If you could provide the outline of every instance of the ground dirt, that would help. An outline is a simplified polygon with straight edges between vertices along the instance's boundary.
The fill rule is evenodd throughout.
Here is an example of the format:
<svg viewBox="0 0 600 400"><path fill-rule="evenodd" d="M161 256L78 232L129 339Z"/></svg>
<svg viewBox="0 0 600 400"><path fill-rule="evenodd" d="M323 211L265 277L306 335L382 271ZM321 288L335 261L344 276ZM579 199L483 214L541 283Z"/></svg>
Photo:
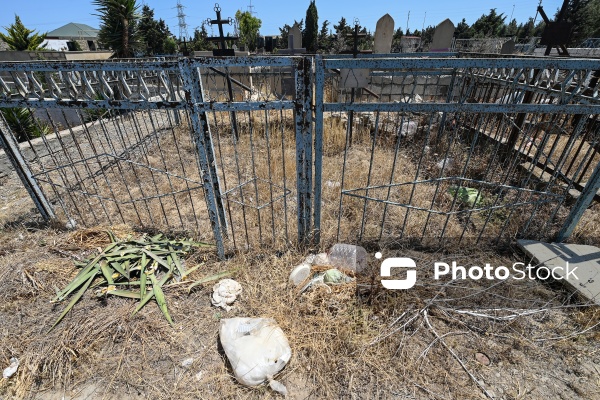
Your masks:
<svg viewBox="0 0 600 400"><path fill-rule="evenodd" d="M0 254L0 369L7 367L12 356L21 361L17 374L0 382L0 399L188 399L257 399L281 397L266 387L248 388L237 383L218 341L219 319L237 316L273 317L288 337L294 355L278 379L286 385L291 399L347 398L352 399L600 399L600 378L599 309L583 303L558 285L531 281L477 283L427 279L434 261L456 261L465 265L510 265L516 261L529 261L513 248L445 253L422 249L380 249L385 257L402 256L412 257L424 272L413 289L402 291L385 290L380 283L377 259L370 257L371 271L358 279L358 284L330 289L321 287L300 295L287 285L288 272L310 251L292 248L278 252L266 249L237 254L227 261L218 261L213 251L203 250L189 255L187 265L203 265L190 276L191 281L232 269L244 292L229 313L210 305L212 283L198 286L188 293L186 284L164 290L175 324L171 327L153 302L132 317L136 301L111 297L103 300L87 293L58 326L48 332L65 305L50 303L56 289L64 287L77 272L73 261L90 256L109 241L103 230L110 228L119 236L144 234L127 225L70 231L35 222L31 201L13 180L3 181L3 196L13 200L3 206ZM182 361L192 358L192 366L182 367Z"/></svg>

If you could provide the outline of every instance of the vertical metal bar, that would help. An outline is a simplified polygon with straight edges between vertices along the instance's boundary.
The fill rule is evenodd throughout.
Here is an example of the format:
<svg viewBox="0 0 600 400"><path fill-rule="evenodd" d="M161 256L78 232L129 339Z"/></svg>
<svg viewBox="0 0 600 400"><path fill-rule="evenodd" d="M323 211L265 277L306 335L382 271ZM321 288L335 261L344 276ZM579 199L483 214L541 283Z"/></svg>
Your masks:
<svg viewBox="0 0 600 400"><path fill-rule="evenodd" d="M0 145L5 151L5 153L10 161L41 215L47 221L56 218L50 202L46 198L44 194L33 175L21 153L18 145L8 125L4 122L4 118L0 114Z"/></svg>
<svg viewBox="0 0 600 400"><path fill-rule="evenodd" d="M218 179L215 172L215 177L211 176L211 169L207 152L214 152L212 142L206 143L206 139L211 140L208 124L205 113L201 113L197 103L202 102L201 79L198 71L192 64L190 60L186 58L179 61L179 66L185 89L187 105L192 123L193 133L198 153L198 159L200 172L203 182L208 210L209 215L219 258L224 259L224 251L221 214L224 213L220 199L220 191ZM212 170L215 167L213 161ZM211 158L214 160L214 153Z"/></svg>
<svg viewBox="0 0 600 400"><path fill-rule="evenodd" d="M315 116L315 153L314 166L315 164L314 179L314 243L320 244L321 224L322 192L322 175L323 153L323 123L324 97L325 79L324 74L325 68L323 59L321 55L316 55L315 60L315 89L316 93Z"/></svg>
<svg viewBox="0 0 600 400"><path fill-rule="evenodd" d="M569 238L580 220L584 212L589 206L593 200L600 186L600 162L594 170L584 189L571 210L563 226L559 232L556 239L559 243Z"/></svg>
<svg viewBox="0 0 600 400"><path fill-rule="evenodd" d="M311 227L312 173L312 139L311 80L311 58L304 57L297 60L295 64L295 122L296 144L297 191L298 205L298 242L304 244L308 243Z"/></svg>

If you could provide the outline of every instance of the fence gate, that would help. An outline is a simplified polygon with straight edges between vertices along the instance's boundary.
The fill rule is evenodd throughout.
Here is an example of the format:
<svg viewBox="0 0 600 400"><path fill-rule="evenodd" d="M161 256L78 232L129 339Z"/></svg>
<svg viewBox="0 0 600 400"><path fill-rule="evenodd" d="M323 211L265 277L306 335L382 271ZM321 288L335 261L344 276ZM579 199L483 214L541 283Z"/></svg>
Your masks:
<svg viewBox="0 0 600 400"><path fill-rule="evenodd" d="M310 110L310 60L299 58L252 57L229 59L182 59L178 61L60 62L0 63L0 143L44 218L55 218L69 226L89 226L122 222L161 230L197 232L200 239L215 242L220 256L228 249L246 247L269 241L285 243L305 239L309 232L312 144ZM283 170L278 166L285 161Z"/></svg>
<svg viewBox="0 0 600 400"><path fill-rule="evenodd" d="M496 243L520 237L535 239L552 239L567 221L570 204L567 200L593 186L596 165L600 163L599 145L600 135L597 60L539 59L385 58L367 57L354 59L316 56L315 199L315 230L324 242L343 241L375 242L382 245L407 244L434 245Z"/></svg>

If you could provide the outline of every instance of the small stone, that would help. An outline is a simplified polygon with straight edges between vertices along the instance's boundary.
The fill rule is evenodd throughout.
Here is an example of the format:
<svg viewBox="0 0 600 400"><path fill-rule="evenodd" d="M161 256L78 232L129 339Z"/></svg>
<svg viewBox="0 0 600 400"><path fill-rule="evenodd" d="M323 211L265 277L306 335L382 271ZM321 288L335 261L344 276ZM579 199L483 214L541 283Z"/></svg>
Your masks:
<svg viewBox="0 0 600 400"><path fill-rule="evenodd" d="M193 358L188 358L184 360L183 360L181 364L182 367L187 369L188 368L193 364L194 360Z"/></svg>

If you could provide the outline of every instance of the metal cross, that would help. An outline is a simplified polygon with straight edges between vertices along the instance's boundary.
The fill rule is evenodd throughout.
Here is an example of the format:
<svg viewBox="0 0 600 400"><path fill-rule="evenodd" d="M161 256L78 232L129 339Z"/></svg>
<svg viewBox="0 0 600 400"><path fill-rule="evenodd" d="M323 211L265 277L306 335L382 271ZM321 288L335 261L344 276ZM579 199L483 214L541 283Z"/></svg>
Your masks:
<svg viewBox="0 0 600 400"><path fill-rule="evenodd" d="M358 39L367 36L365 33L359 33L360 24L358 19L355 19L354 22L355 26L354 27L354 32L351 34L347 34L346 37L353 38L353 49L350 51L347 50L340 53L345 54L353 54L353 58L356 58L358 53L372 53L372 50L368 50L358 51Z"/></svg>
<svg viewBox="0 0 600 400"><path fill-rule="evenodd" d="M213 50L213 56L235 56L235 49L227 49L226 40L238 40L239 37L228 36L224 36L223 27L224 24L229 24L230 26L233 22L232 18L225 19L221 19L221 9L218 3L216 3L214 9L216 13L217 19L214 20L208 19L205 22L211 25L218 25L219 33L219 37L208 37L207 40L214 42L218 42L221 48Z"/></svg>

